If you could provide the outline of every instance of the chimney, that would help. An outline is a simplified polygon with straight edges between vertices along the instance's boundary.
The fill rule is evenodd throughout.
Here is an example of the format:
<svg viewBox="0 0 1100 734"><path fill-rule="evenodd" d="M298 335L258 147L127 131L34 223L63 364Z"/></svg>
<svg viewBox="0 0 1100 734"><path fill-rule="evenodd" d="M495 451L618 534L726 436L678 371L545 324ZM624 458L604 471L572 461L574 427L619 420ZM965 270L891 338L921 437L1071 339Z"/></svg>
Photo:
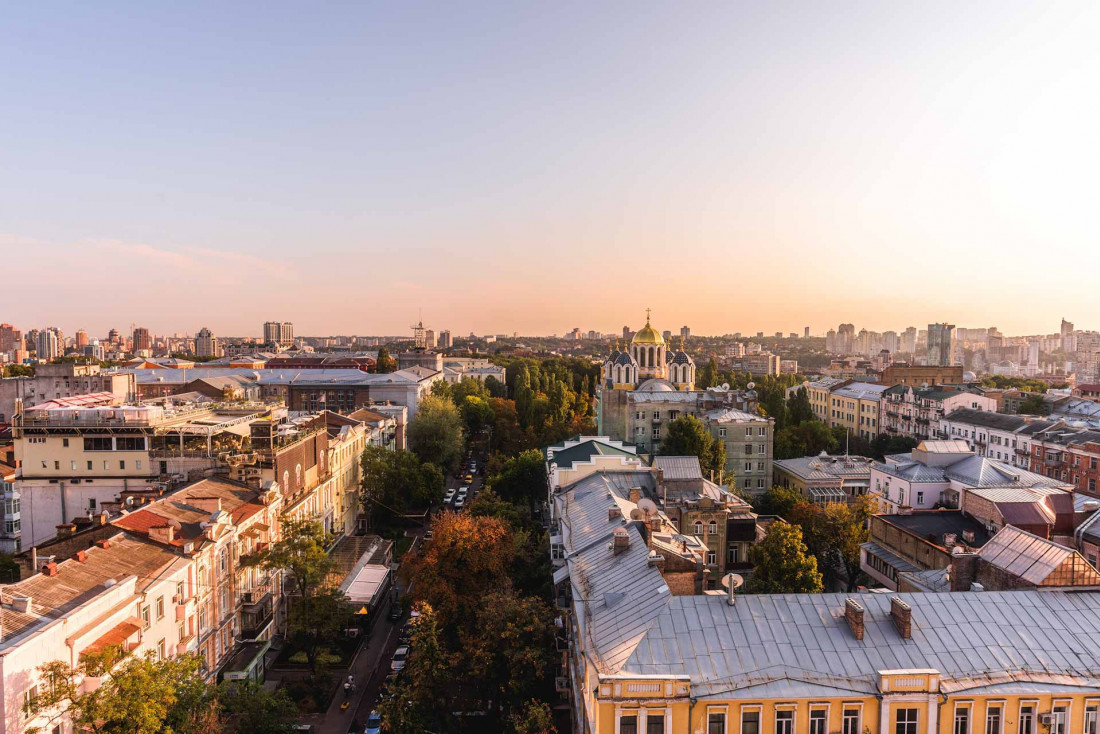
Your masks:
<svg viewBox="0 0 1100 734"><path fill-rule="evenodd" d="M56 562L51 561L42 567L42 571L43 575L51 577L57 576L59 573L58 567Z"/></svg>
<svg viewBox="0 0 1100 734"><path fill-rule="evenodd" d="M86 551L80 550L72 555L72 559L80 563L86 562Z"/></svg>
<svg viewBox="0 0 1100 734"><path fill-rule="evenodd" d="M618 555L625 551L629 548L630 542L628 531L622 527L616 527L613 533L613 551L615 555Z"/></svg>
<svg viewBox="0 0 1100 734"><path fill-rule="evenodd" d="M642 497L642 491L641 487L631 487L629 490L629 501L635 504L639 502Z"/></svg>
<svg viewBox="0 0 1100 734"><path fill-rule="evenodd" d="M95 542L95 546L102 549L106 549L110 547L110 542L106 539L102 539Z"/></svg>
<svg viewBox="0 0 1100 734"><path fill-rule="evenodd" d="M164 543L172 543L174 540L174 528L170 523L162 526L149 528L149 536L152 540Z"/></svg>
<svg viewBox="0 0 1100 734"><path fill-rule="evenodd" d="M11 605L15 611L25 614L30 614L32 607L32 598L28 596L16 596L12 598Z"/></svg>
<svg viewBox="0 0 1100 734"><path fill-rule="evenodd" d="M665 565L665 557L655 552L651 552L648 558L648 565L651 567L656 567L658 570L663 572Z"/></svg>
<svg viewBox="0 0 1100 734"><path fill-rule="evenodd" d="M662 527L662 521L659 515L653 515L647 519L647 523L650 531L653 532L659 532Z"/></svg>
<svg viewBox="0 0 1100 734"><path fill-rule="evenodd" d="M99 513L92 517L94 527L95 526L102 526L106 524L108 517L107 513Z"/></svg>
<svg viewBox="0 0 1100 734"><path fill-rule="evenodd" d="M622 517L621 509L617 506L613 506L609 508L608 516L610 521L613 521Z"/></svg>
<svg viewBox="0 0 1100 734"><path fill-rule="evenodd" d="M865 631L864 612L864 607L859 602L852 598L846 598L845 603L844 617L856 640L863 640Z"/></svg>
<svg viewBox="0 0 1100 734"><path fill-rule="evenodd" d="M911 619L912 611L910 606L898 597L891 597L891 616L900 636L904 639L911 639Z"/></svg>
<svg viewBox="0 0 1100 734"><path fill-rule="evenodd" d="M980 556L975 553L956 553L952 555L949 574L951 591L967 591L971 589L971 585L977 578Z"/></svg>
<svg viewBox="0 0 1100 734"><path fill-rule="evenodd" d="M70 537L76 532L76 525L71 523L56 525L56 539L62 539Z"/></svg>

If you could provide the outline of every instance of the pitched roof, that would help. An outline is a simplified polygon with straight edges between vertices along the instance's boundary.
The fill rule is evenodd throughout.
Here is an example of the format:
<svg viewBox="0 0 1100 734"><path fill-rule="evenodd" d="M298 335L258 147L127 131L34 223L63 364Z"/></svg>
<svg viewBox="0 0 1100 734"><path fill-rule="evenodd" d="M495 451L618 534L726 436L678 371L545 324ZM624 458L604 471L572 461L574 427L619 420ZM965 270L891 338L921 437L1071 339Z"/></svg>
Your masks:
<svg viewBox="0 0 1100 734"><path fill-rule="evenodd" d="M976 410L968 408L959 408L944 416L942 420L957 422L986 427L990 429L1008 431L1015 431L1028 425L1029 421L1022 416L1005 414L988 411Z"/></svg>
<svg viewBox="0 0 1100 734"><path fill-rule="evenodd" d="M237 525L265 508L260 499L261 491L242 485L218 479L204 479L163 498L113 520L112 525L147 536L152 528L163 527L171 523L178 526L172 545L180 546L185 542L200 538L203 534L202 524L208 521L215 510L197 506L196 500L220 499L221 511L228 513L233 523Z"/></svg>
<svg viewBox="0 0 1100 734"><path fill-rule="evenodd" d="M703 478L701 467L698 456L658 456L653 459L653 466L662 471L664 480L698 480Z"/></svg>
<svg viewBox="0 0 1100 734"><path fill-rule="evenodd" d="M1003 528L979 552L980 557L992 566L1005 571L1031 584L1042 585L1068 561L1078 560L1082 563L1073 564L1073 573L1071 578L1054 579L1060 586L1077 585L1100 586L1100 574L1076 551L1032 534L1013 526L1009 525Z"/></svg>
<svg viewBox="0 0 1100 734"><path fill-rule="evenodd" d="M777 460L773 463L775 467L805 480L814 481L826 481L847 478L869 478L871 469L875 462L871 459L859 456L830 456L826 455Z"/></svg>
<svg viewBox="0 0 1100 734"><path fill-rule="evenodd" d="M591 439L566 448L560 448L553 446L546 449L547 460L557 464L559 468L571 468L577 463L589 461L596 455L614 455L632 458L637 458L635 453L597 439Z"/></svg>

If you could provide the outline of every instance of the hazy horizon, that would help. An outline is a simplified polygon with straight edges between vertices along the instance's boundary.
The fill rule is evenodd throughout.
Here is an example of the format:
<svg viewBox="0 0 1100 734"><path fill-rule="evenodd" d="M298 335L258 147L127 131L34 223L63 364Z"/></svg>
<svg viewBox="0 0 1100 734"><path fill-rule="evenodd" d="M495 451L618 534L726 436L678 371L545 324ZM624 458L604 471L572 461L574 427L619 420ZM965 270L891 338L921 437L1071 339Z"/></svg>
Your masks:
<svg viewBox="0 0 1100 734"><path fill-rule="evenodd" d="M264 319L292 320L297 334L406 334L422 309L425 325L455 333L560 334L574 326L608 332L640 327L650 306L656 328L709 334L825 331L843 321L881 332L945 320L966 327L998 326L1005 334L1054 334L1063 316L1083 328L1099 328L1100 289L1074 284L1066 276L1100 267L1100 227L1095 200L1100 98L1088 92L1100 76L1100 5L1020 2L829 5L810 3L409 4L386 5L198 4L176 7L34 4L12 7L0 35L4 107L0 130L9 144L1 190L0 248L10 262L0 319L25 330L52 325L98 335L136 323L162 335L210 327L219 335L258 335Z"/></svg>

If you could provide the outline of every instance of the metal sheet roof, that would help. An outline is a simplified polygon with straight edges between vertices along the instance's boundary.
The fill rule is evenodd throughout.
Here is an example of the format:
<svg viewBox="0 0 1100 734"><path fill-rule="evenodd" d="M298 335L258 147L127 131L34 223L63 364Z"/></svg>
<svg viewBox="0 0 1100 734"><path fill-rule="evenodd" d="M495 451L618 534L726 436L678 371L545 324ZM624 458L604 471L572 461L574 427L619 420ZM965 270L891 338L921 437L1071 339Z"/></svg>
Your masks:
<svg viewBox="0 0 1100 734"><path fill-rule="evenodd" d="M698 456L656 456L653 461L653 465L663 471L664 480L698 480L703 478Z"/></svg>

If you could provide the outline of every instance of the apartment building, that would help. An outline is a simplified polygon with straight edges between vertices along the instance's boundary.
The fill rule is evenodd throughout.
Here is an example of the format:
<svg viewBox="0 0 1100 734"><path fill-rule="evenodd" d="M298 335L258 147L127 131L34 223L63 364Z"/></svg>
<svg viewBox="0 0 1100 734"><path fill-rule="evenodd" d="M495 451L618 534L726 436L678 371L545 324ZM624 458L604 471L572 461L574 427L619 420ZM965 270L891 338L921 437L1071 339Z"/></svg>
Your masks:
<svg viewBox="0 0 1100 734"><path fill-rule="evenodd" d="M963 440L977 455L1002 461L1026 469L1030 468L1031 436L1053 425L1053 422L1030 417L1003 414L961 407L947 414L939 420L937 436L942 439L953 440Z"/></svg>
<svg viewBox="0 0 1100 734"><path fill-rule="evenodd" d="M1048 477L1073 484L1079 492L1100 498L1100 430L1073 427L1059 421L1054 423L1044 422L1042 430L1035 430L1031 440L1031 470Z"/></svg>
<svg viewBox="0 0 1100 734"><path fill-rule="evenodd" d="M983 524L962 511L941 508L937 510L915 510L907 514L887 514L873 515L869 522L869 540L860 547L860 567L875 584L890 590L916 590L905 588L905 574L919 574L930 571L944 571L950 567L955 554L962 552L971 553L985 545L993 537Z"/></svg>
<svg viewBox="0 0 1100 734"><path fill-rule="evenodd" d="M874 440L880 433L880 403L883 393L888 389L885 385L859 382L852 383L833 389L830 394L826 421L830 428L845 428L850 434L869 440Z"/></svg>
<svg viewBox="0 0 1100 734"><path fill-rule="evenodd" d="M798 491L807 502L820 506L836 502L851 504L869 492L871 468L874 463L872 459L860 456L831 456L824 452L817 456L774 461L775 483L779 486Z"/></svg>
<svg viewBox="0 0 1100 734"><path fill-rule="evenodd" d="M189 565L191 586L179 588L173 598L177 617L195 639L195 648L202 657L206 674L212 678L243 642L260 642L259 646L250 646L254 658L244 664L252 678L263 678L263 655L277 629L282 629L285 621L282 603L282 586L278 575L243 565L242 559L278 539L278 519L284 507L283 496L275 483L258 489L219 479L202 480L162 499L143 506L113 521L113 525L155 546L180 555ZM165 601L159 598L141 607L140 614L158 616Z"/></svg>
<svg viewBox="0 0 1100 734"><path fill-rule="evenodd" d="M569 693L574 731L590 734L727 734L731 732L917 734L927 732L1037 732L1040 723L1062 733L1091 730L1100 708L1095 681L1100 672L1100 655L1079 641L1081 633L1100 625L1100 592L1031 591L964 593L756 595L701 590L692 583L691 555L702 544L695 536L670 536L660 512L653 516L629 498L634 479L610 474L592 476L555 496L560 523L562 563L553 574L559 602L567 611L563 632L570 639L558 680L560 689Z"/></svg>
<svg viewBox="0 0 1100 734"><path fill-rule="evenodd" d="M0 624L4 633L0 642L0 729L9 734L21 734L31 728L46 732L72 732L70 721L59 714L35 716L23 706L35 700L48 684L37 668L56 659L75 665L82 655L114 649L138 655L154 652L160 659L197 650L193 600L200 590L191 560L177 550L117 533L65 558L43 557L34 576L0 588ZM98 681L85 679L90 687Z"/></svg>
<svg viewBox="0 0 1100 734"><path fill-rule="evenodd" d="M788 398L794 393L803 388L807 391L808 398L815 417L822 422L828 422L832 408L831 401L832 391L853 383L848 379L827 377L813 382L806 381L801 385L788 388L786 394Z"/></svg>
<svg viewBox="0 0 1100 734"><path fill-rule="evenodd" d="M136 392L136 384L133 375L101 371L98 365L66 363L62 364L41 364L36 366L34 377L16 377L0 379L0 423L10 423L16 411L16 404L20 401L25 409L52 400L77 397L89 394L106 393L112 395L116 403L134 399Z"/></svg>
<svg viewBox="0 0 1100 734"><path fill-rule="evenodd" d="M727 453L724 476L712 478L723 484L736 488L745 494L756 496L763 494L773 485L774 419L734 408L724 407L702 413L701 419L713 438L723 443Z"/></svg>
<svg viewBox="0 0 1100 734"><path fill-rule="evenodd" d="M943 416L957 409L964 408L996 412L997 403L995 399L971 392L933 386L929 387L913 387L905 385L894 385L883 392L880 409L880 431L893 435L909 436L921 440L935 438Z"/></svg>

